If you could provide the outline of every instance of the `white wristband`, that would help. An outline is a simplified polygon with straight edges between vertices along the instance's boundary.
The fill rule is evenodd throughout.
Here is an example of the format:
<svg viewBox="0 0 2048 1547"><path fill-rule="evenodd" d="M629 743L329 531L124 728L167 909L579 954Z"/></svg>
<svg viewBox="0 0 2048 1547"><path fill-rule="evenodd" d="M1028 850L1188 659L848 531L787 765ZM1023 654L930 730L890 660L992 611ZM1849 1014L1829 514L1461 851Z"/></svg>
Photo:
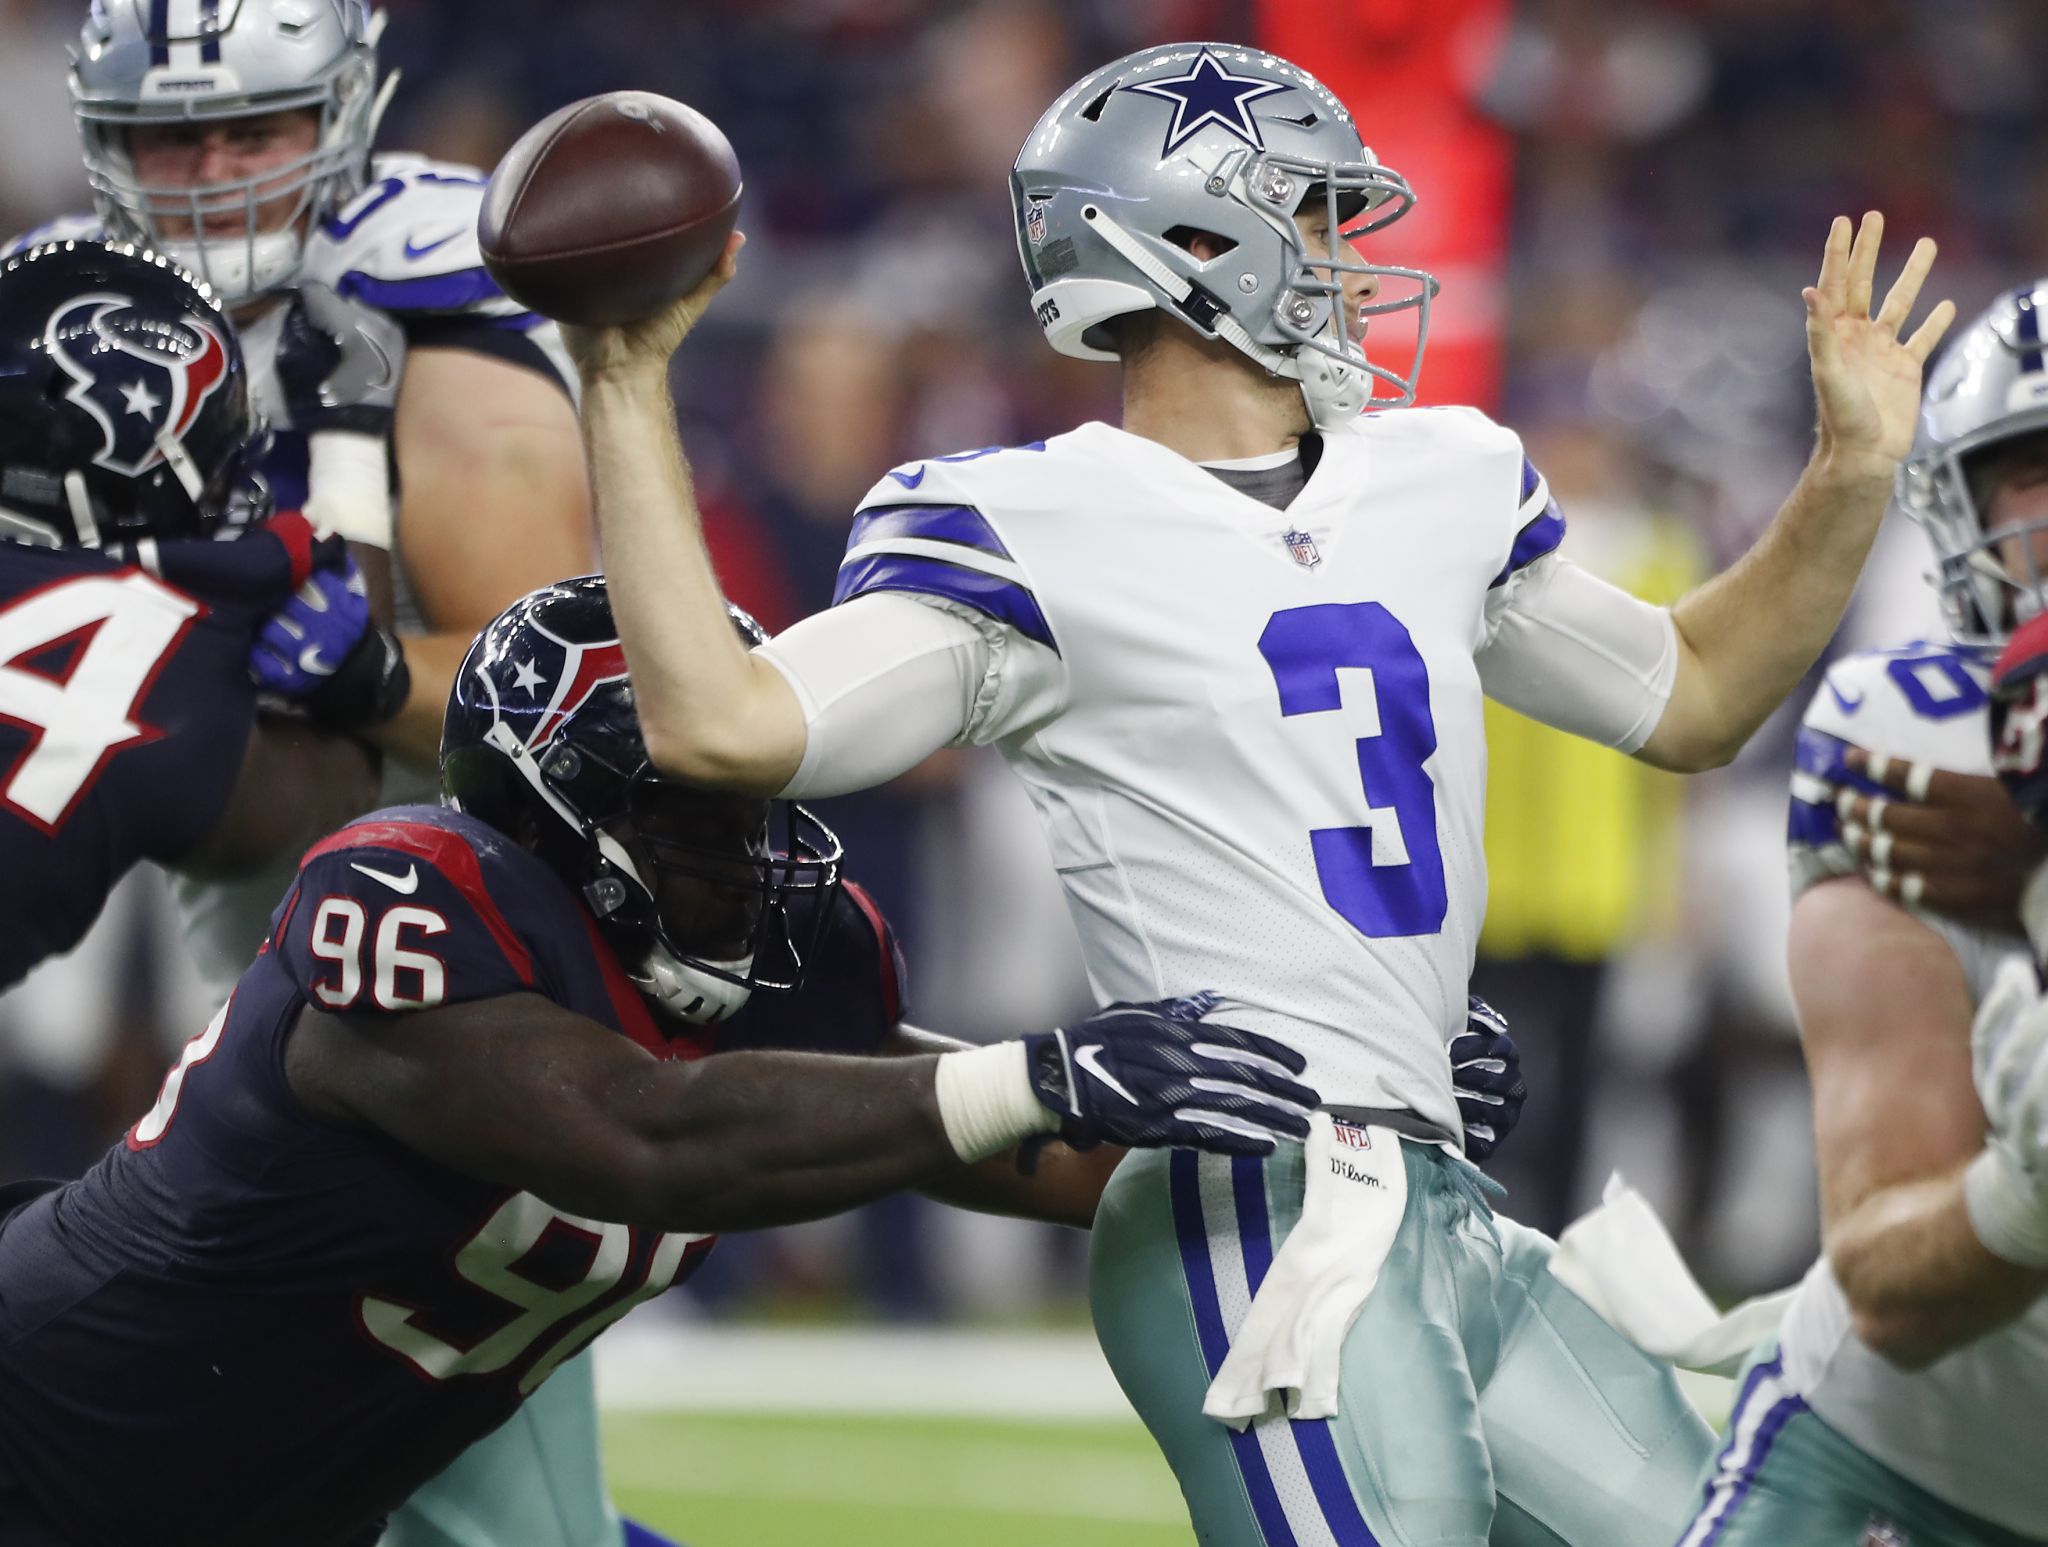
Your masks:
<svg viewBox="0 0 2048 1547"><path fill-rule="evenodd" d="M999 1154L1033 1134L1057 1132L1061 1118L1038 1099L1029 1075L1024 1042L1007 1041L985 1047L942 1054L938 1060L934 1092L949 1141L962 1161L974 1162Z"/></svg>
<svg viewBox="0 0 2048 1547"><path fill-rule="evenodd" d="M2048 1268L2048 1200L2043 1197L2038 1183L2001 1147L1993 1142L1968 1165L1963 1176L1964 1197L1971 1228L1986 1249L2006 1261L2029 1268Z"/></svg>
<svg viewBox="0 0 2048 1547"><path fill-rule="evenodd" d="M313 525L350 541L389 551L394 543L394 520L386 439L382 436L347 430L326 430L309 435L308 495L302 512Z"/></svg>

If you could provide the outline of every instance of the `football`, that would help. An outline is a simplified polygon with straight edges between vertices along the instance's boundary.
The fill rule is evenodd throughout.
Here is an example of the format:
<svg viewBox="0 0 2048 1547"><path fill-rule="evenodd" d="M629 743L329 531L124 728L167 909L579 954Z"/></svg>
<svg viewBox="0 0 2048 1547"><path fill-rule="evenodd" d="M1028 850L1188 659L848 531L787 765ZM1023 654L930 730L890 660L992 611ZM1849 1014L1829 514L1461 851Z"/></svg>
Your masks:
<svg viewBox="0 0 2048 1547"><path fill-rule="evenodd" d="M545 317L584 326L614 326L646 318L689 291L715 267L737 219L743 184L736 156L723 133L704 114L652 92L617 91L580 101L551 114L521 137L498 164L485 191L477 229L484 264L506 294Z"/></svg>

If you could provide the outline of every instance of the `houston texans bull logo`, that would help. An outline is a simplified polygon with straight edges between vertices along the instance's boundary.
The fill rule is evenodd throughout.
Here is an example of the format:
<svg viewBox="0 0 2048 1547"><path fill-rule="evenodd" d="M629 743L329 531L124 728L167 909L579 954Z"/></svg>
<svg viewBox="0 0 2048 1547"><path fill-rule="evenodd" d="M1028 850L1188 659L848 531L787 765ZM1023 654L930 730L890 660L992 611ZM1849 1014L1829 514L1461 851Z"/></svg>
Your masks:
<svg viewBox="0 0 2048 1547"><path fill-rule="evenodd" d="M209 324L187 313L169 317L142 309L130 296L100 291L71 300L49 317L44 342L52 359L73 379L65 397L91 415L103 432L104 444L91 460L97 465L127 476L137 476L162 460L163 441L182 439L213 392L228 378L229 356L225 342Z"/></svg>

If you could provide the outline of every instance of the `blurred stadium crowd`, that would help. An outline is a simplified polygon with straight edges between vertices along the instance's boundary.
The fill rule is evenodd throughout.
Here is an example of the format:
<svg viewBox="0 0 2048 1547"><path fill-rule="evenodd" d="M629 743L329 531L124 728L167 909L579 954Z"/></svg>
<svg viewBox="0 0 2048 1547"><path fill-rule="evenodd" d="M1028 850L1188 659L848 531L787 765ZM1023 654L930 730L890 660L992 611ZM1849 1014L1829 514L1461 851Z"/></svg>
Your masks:
<svg viewBox="0 0 2048 1547"><path fill-rule="evenodd" d="M1513 137L1513 202L1503 304L1504 382L1495 413L1522 431L1569 519L1575 558L1644 594L1668 600L1740 551L1797 475L1811 424L1797 293L1815 268L1828 214L1881 207L1900 233L1932 233L1944 248L1934 287L1970 313L2048 261L2048 11L2000 0L1520 0L1508 25L1464 40L1471 101ZM1251 38L1246 0L391 0L384 59L405 73L379 143L488 166L526 125L566 101L622 85L668 93L703 109L729 133L747 174L744 273L682 356L676 387L727 589L774 629L826 603L852 505L882 470L908 455L1021 440L1114 411L1114 373L1057 357L1039 342L1016 267L1004 176L1026 129L1061 88L1101 58L1173 37ZM1804 1270L1814 1246L1809 1118L1783 977L1783 819L1792 726L1802 697L1730 768L1685 787L1502 714L1493 720L1490 916L1477 985L1513 1022L1534 1089L1526 1120L1497 1165L1513 1214L1555 1231L1618 1164L1660 1204L1704 1278L1729 1291L1777 1286ZM824 808L908 952L914 1019L989 1038L1044 1026L1087 1002L1068 925L1028 808L989 754L943 756L895 786ZM150 1101L170 1051L205 1023L153 877L127 885L88 944L0 1001L0 1176L76 1174ZM912 1199L798 1231L728 1244L688 1291L700 1302L864 1310L886 1317L1032 1315L1078 1307L1080 1244L1053 1230L959 1216ZM83 0L0 0L0 226L16 231L83 202L63 69ZM1917 532L1888 530L1841 645L1891 643L1938 627ZM1404 126L1353 100L1367 142L1400 169ZM1386 25L1429 0L1361 0L1345 7ZM1103 564L1144 564L1104 532Z"/></svg>

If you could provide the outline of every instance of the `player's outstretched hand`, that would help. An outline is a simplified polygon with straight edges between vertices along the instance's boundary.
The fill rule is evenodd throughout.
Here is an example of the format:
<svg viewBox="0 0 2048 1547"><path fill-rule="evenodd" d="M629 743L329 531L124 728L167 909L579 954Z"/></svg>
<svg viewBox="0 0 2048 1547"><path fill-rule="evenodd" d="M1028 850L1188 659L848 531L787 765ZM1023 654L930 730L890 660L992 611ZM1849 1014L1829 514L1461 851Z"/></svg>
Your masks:
<svg viewBox="0 0 2048 1547"><path fill-rule="evenodd" d="M250 674L260 689L299 706L313 721L336 731L363 731L385 722L403 705L410 689L409 672L397 640L371 620L365 582L355 560L343 552L337 561L314 570L301 588L261 625L250 654Z"/></svg>
<svg viewBox="0 0 2048 1547"><path fill-rule="evenodd" d="M1909 337L1900 337L1936 255L1936 243L1924 237L1916 244L1881 308L1872 315L1873 288L1884 225L1882 215L1871 211L1854 233L1847 217L1838 217L1831 225L1818 282L1804 291L1809 355L1818 408L1820 451L1846 473L1886 478L1912 447L1925 362L1954 319L1954 303L1943 299Z"/></svg>
<svg viewBox="0 0 2048 1547"><path fill-rule="evenodd" d="M1837 786L1834 800L1842 838L1868 883L1881 895L1973 925L2009 934L2018 932L2022 891L2034 869L2048 854L2048 835L2026 822L1998 778L1962 774L1906 759L1883 757L1852 746L1845 754L1846 767L1890 792L1882 796Z"/></svg>
<svg viewBox="0 0 2048 1547"><path fill-rule="evenodd" d="M1217 1001L1212 995L1139 1004L1115 1003L1072 1027L1025 1038L1029 1072L1037 1099L1062 1118L1061 1136L1078 1148L1104 1142L1133 1147L1190 1146L1223 1153L1264 1155L1282 1140L1305 1141L1318 1093L1297 1081L1306 1061L1293 1050L1267 1037L1201 1019Z"/></svg>
<svg viewBox="0 0 2048 1547"><path fill-rule="evenodd" d="M1518 1122L1528 1092L1516 1047L1503 1016L1478 996L1468 996L1468 1018L1465 1031L1451 1041L1448 1049L1457 1101L1463 1125L1467 1157L1481 1163L1492 1155Z"/></svg>
<svg viewBox="0 0 2048 1547"><path fill-rule="evenodd" d="M669 359L699 322L715 296L736 275L738 255L747 238L737 230L729 238L715 268L689 292L652 317L615 327L589 327L561 324L561 332L567 350L585 384L599 377L639 376L665 378Z"/></svg>
<svg viewBox="0 0 2048 1547"><path fill-rule="evenodd" d="M337 429L380 436L390 433L404 367L405 339L401 326L387 314L345 298L323 285L308 282L295 291L284 317L277 350L277 375L295 428L308 434Z"/></svg>

